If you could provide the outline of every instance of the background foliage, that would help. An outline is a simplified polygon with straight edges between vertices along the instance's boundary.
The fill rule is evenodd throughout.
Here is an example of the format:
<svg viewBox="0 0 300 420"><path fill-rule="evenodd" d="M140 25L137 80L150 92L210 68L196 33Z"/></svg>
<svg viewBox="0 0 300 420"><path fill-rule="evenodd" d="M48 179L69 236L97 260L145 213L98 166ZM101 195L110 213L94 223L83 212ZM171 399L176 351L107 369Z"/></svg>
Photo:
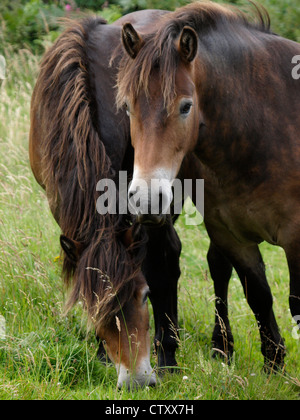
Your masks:
<svg viewBox="0 0 300 420"><path fill-rule="evenodd" d="M56 0L51 1L41 0L2 0L0 4L0 51L3 50L3 45L6 43L13 45L15 49L27 47L36 52L41 52L45 46L54 41L61 30L59 18L66 17L78 17L86 13L93 13L100 14L110 22L124 14L135 10L147 8L156 8L172 10L189 2L189 0L75 0ZM281 35L300 42L300 6L298 0L260 0L260 3L264 5L270 13L273 30ZM232 3L245 6L246 0L233 0Z"/></svg>
<svg viewBox="0 0 300 420"><path fill-rule="evenodd" d="M130 11L145 7L171 9L184 4L186 0L78 0L74 1L0 0L0 53L5 56L7 64L6 78L0 85L0 399L144 399L162 400L199 399L299 399L300 385L299 340L291 335L294 328L288 307L288 271L283 251L263 243L260 248L266 263L268 279L274 296L274 308L287 349L285 370L276 375L267 375L262 370L263 360L260 350L259 334L254 317L247 303L236 272L231 280L229 290L230 316L235 342L235 356L231 367L211 358L211 336L214 324L214 288L208 272L206 257L209 241L204 226L186 228L181 215L176 227L183 244L181 259L182 274L179 285L179 318L180 332L177 355L180 371L174 375L165 375L156 388L147 388L133 391L117 390L115 367L102 365L96 358L97 344L93 331L88 331L81 306L77 305L67 316L62 316L66 290L62 287L59 236L59 229L51 214L44 193L35 181L28 162L28 143L30 99L38 71L41 54L62 30L58 17L78 17L85 13L99 13L110 22ZM271 14L273 30L286 37L300 41L300 0L261 0ZM151 313L151 338L154 334L153 317ZM156 359L152 354L152 366Z"/></svg>

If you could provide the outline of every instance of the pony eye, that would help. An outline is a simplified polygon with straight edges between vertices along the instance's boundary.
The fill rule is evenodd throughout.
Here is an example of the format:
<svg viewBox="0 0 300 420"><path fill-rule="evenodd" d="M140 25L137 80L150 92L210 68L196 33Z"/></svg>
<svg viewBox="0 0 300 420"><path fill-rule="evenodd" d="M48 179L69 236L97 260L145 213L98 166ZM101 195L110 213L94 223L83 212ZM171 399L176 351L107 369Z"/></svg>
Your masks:
<svg viewBox="0 0 300 420"><path fill-rule="evenodd" d="M190 112L192 105L193 105L191 101L185 101L181 104L180 108L180 112L181 116L186 117Z"/></svg>

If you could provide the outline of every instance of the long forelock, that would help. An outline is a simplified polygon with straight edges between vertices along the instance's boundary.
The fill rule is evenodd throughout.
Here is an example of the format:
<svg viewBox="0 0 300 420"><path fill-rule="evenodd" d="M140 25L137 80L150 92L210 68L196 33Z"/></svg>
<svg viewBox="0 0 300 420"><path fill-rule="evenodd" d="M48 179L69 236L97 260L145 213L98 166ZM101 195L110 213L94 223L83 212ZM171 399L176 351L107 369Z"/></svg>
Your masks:
<svg viewBox="0 0 300 420"><path fill-rule="evenodd" d="M145 45L134 60L124 55L121 61L118 76L117 87L118 85L117 100L117 105L119 109L124 105L127 99L134 103L139 94L143 91L148 98L150 94L149 88L151 76L156 69L159 73L159 79L161 83L161 91L163 96L164 104L166 108L170 106L174 100L176 95L175 88L175 78L177 67L179 57L174 44L174 39L170 34L165 38L161 37L157 37L157 34L149 34L145 39Z"/></svg>

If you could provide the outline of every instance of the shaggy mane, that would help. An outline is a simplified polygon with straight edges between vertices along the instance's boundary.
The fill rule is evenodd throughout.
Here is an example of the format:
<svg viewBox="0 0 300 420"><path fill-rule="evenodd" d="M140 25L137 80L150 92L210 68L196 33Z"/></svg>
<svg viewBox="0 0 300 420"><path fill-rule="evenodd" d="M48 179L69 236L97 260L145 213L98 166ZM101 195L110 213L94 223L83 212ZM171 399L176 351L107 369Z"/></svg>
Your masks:
<svg viewBox="0 0 300 420"><path fill-rule="evenodd" d="M63 269L66 283L72 288L67 305L67 310L79 300L83 302L92 320L97 325L109 323L131 297L135 286L134 279L140 268L141 254L128 252L121 239L123 233L129 226L127 221L117 215L99 215L96 210L97 193L96 184L101 178L112 178L114 170L98 132L96 113L97 106L94 96L94 92L90 85L87 45L89 34L99 25L106 24L104 20L97 18L89 18L79 22L72 21L70 25L43 57L40 73L33 93L32 110L37 116L46 135L37 140L42 143L40 148L43 152L42 161L44 185L48 198L58 208L55 215L64 236L81 243L83 251L77 264L64 256Z"/></svg>

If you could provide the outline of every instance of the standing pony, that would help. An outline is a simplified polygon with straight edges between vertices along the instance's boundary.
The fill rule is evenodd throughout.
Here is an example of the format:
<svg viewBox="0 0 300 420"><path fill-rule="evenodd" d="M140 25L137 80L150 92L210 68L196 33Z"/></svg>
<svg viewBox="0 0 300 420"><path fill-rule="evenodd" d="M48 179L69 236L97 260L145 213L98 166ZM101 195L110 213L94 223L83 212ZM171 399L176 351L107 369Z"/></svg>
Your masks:
<svg viewBox="0 0 300 420"><path fill-rule="evenodd" d="M152 178L164 178L165 204L172 199L171 187L185 157L194 152L197 157L198 176L205 179L205 223L211 242L208 254L208 260L216 295L216 321L213 336L214 347L230 355L233 350L233 338L228 318L227 299L228 285L233 266L239 275L247 300L256 317L259 328L266 369L283 366L285 349L272 308L272 295L266 278L264 265L258 246L263 240L282 247L286 253L290 274L290 311L299 324L300 304L300 81L293 77L294 56L300 55L300 45L272 33L269 28L269 18L264 10L256 7L258 24L250 21L245 14L235 9L208 2L199 2L184 7L163 17L160 27L154 33L143 35L128 22L124 25L122 35L124 48L127 53L121 60L118 78L118 107L125 107L130 118L131 139L134 150L134 171L129 196L134 193L140 177L148 183L140 194L146 208L151 198L147 186Z"/></svg>
<svg viewBox="0 0 300 420"><path fill-rule="evenodd" d="M90 319L95 326L97 336L104 342L109 356L116 366L118 374L118 385L155 385L156 379L150 361L149 325L147 299L149 292L155 318L155 343L158 367L176 366L175 351L177 346L174 330L177 326L177 281L180 275L179 260L181 245L170 218L163 227L154 229L132 226L128 215L108 214L97 214L96 205L99 194L96 189L99 180L108 179L118 183L118 171L127 171L130 177L133 167L133 151L130 141L129 120L124 110L117 112L115 104L115 92L116 68L120 57L115 58L114 66L109 66L112 53L120 44L122 19L111 25L98 18L90 18L72 23L43 57L41 68L32 97L29 151L31 167L37 181L45 190L52 214L62 230L61 245L64 251L63 267L67 284L71 286L71 293L67 307L69 308L79 300L83 302ZM147 11L129 14L125 21L130 21L145 33L154 27L163 11Z"/></svg>

